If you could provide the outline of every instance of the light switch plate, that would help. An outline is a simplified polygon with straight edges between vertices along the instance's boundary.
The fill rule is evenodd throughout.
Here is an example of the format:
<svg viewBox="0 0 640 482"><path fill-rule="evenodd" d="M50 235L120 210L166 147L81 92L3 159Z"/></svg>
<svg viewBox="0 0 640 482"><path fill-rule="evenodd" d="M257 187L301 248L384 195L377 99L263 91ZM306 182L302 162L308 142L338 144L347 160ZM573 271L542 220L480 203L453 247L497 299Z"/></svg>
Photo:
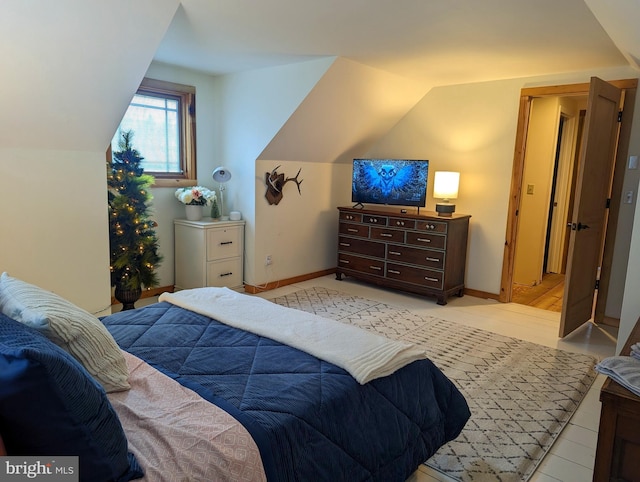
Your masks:
<svg viewBox="0 0 640 482"><path fill-rule="evenodd" d="M637 169L638 167L638 156L634 155L629 157L629 163L628 165L629 169Z"/></svg>

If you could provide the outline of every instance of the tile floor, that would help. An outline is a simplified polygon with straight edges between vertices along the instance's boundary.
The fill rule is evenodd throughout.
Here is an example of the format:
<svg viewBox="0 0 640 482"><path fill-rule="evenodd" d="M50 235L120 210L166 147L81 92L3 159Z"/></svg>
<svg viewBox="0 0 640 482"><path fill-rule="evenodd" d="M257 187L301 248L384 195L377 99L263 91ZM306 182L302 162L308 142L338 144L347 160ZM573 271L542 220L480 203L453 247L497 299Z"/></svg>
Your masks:
<svg viewBox="0 0 640 482"><path fill-rule="evenodd" d="M587 353L602 358L613 355L615 351L617 329L606 326L602 327L587 323L564 339L558 339L559 313L512 303L506 304L495 301L468 296L451 298L446 306L437 305L433 299L380 288L348 278L338 282L333 275L329 275L265 292L258 295L264 298L271 298L306 288L320 286L407 308L421 314L433 316L551 347L574 352ZM543 460L530 480L534 482L584 482L592 479L600 411L599 391L606 377L599 374L590 390L569 423ZM423 466L407 482L448 482L454 480ZM136 305L141 306L156 299L146 299Z"/></svg>

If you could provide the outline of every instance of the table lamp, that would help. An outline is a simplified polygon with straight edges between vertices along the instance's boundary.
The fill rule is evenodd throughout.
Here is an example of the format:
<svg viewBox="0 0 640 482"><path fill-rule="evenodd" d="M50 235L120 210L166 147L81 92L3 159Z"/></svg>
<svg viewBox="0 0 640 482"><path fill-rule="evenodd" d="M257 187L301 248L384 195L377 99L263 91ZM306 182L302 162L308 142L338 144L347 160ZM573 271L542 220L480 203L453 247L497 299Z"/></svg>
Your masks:
<svg viewBox="0 0 640 482"><path fill-rule="evenodd" d="M442 171L436 171L434 179L434 198L443 200L443 203L436 203L436 211L439 216L443 216L450 217L455 211L455 204L451 204L449 201L458 197L459 178L460 174L459 172Z"/></svg>
<svg viewBox="0 0 640 482"><path fill-rule="evenodd" d="M224 198L223 193L225 189L224 184L231 179L231 174L227 168L220 166L215 169L212 174L213 180L219 183L220 201L220 212L221 220L228 220L229 216L224 214Z"/></svg>

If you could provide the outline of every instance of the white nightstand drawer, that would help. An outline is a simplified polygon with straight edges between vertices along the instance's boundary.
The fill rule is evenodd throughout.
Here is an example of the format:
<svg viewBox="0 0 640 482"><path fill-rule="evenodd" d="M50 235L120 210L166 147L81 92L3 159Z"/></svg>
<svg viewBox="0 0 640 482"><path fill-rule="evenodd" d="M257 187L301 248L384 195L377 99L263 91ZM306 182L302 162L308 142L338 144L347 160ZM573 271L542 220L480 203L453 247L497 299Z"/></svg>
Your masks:
<svg viewBox="0 0 640 482"><path fill-rule="evenodd" d="M241 256L242 252L242 227L238 226L234 226L221 229L212 229L207 231L207 261L212 261Z"/></svg>
<svg viewBox="0 0 640 482"><path fill-rule="evenodd" d="M224 260L211 262L207 263L207 286L212 287L225 287L233 288L242 286L243 277L242 268L242 260L238 258Z"/></svg>

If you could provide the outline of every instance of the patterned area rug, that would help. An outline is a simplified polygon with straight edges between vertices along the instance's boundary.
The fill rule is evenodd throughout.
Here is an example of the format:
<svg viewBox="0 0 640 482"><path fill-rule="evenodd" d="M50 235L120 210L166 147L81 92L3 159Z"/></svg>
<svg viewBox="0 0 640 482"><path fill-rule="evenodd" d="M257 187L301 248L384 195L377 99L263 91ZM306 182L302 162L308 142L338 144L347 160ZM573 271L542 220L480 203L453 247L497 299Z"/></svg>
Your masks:
<svg viewBox="0 0 640 482"><path fill-rule="evenodd" d="M458 386L469 404L472 416L458 438L442 447L426 464L450 477L463 481L521 481L529 478L577 408L596 376L593 368L597 361L594 357L562 351L431 317L418 316L405 309L327 289L316 287L275 298L271 301L281 305L317 314L321 316L350 323L395 339L410 341L424 347L432 361Z"/></svg>

